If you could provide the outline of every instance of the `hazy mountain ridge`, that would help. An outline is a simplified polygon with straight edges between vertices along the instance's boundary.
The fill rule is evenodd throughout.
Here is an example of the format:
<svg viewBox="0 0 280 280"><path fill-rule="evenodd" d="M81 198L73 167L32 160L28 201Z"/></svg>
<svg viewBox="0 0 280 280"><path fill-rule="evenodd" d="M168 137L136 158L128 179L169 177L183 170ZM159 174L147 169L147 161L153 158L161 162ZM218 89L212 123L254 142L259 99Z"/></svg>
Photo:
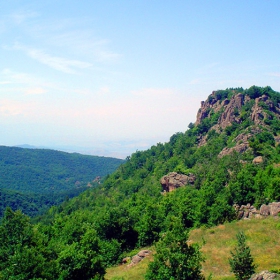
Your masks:
<svg viewBox="0 0 280 280"><path fill-rule="evenodd" d="M51 208L46 215L40 218L41 224L36 225L41 233L49 238L44 244L52 253L52 261L56 266L50 268L49 257L39 243L35 252L41 252L45 268L40 272L52 271L52 275L46 279L75 279L82 274L85 280L94 277L102 280L105 267L118 263L125 251L153 244L168 234L172 236L180 229L188 230L202 226L206 227L232 221L238 217L233 205L252 204L257 208L262 204L280 200L280 148L278 141L280 127L279 112L280 94L268 87L262 88L253 86L245 91L241 88L215 91L202 105L195 124L191 123L187 132L174 134L168 143L159 143L144 151L134 153L98 187L87 191L57 207ZM163 195L160 183L160 178L170 172L176 172L180 174L194 174L194 182ZM234 149L240 144L247 144L246 149L242 150ZM263 160L259 162L253 160L259 155ZM221 156L221 152L226 149L233 149ZM254 113L258 112L264 116L256 118Z"/></svg>
<svg viewBox="0 0 280 280"><path fill-rule="evenodd" d="M36 149L13 147L0 146L0 172L1 206L1 212L6 206L10 206L14 209L20 208L26 213L33 215L39 211L41 206L44 210L47 206L49 207L55 203L61 202L67 197L72 197L78 194L87 188L87 184L91 182L97 177L104 177L115 170L124 161L118 159L93 156L88 156L77 154L72 154L46 149Z"/></svg>

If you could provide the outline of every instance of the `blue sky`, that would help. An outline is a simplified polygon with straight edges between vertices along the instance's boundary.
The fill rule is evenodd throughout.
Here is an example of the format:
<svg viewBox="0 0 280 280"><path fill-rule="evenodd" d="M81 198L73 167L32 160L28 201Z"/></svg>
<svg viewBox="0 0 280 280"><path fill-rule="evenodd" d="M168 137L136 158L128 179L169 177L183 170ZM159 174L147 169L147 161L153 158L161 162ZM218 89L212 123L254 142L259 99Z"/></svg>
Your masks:
<svg viewBox="0 0 280 280"><path fill-rule="evenodd" d="M1 2L0 11L1 62L0 67L0 145L11 145L27 144L101 155L124 157L137 150L145 149L156 143L168 141L171 135L179 131L185 131L189 123L194 121L201 102L214 90L231 87L270 86L275 90L280 91L280 0L192 1L167 0L85 1L22 1L10 0Z"/></svg>

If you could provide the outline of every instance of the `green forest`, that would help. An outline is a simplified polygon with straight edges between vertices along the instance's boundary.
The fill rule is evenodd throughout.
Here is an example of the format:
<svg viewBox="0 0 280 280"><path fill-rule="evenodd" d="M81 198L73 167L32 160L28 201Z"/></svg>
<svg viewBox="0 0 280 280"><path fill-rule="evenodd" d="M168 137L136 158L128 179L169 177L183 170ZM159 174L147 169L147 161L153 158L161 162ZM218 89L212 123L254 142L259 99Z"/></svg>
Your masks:
<svg viewBox="0 0 280 280"><path fill-rule="evenodd" d="M83 155L76 153L68 153L46 149L30 149L14 147L0 146L0 216L3 216L4 211L7 206L14 210L20 209L26 214L30 216L34 216L44 212L53 205L58 204L67 199L76 196L90 186L97 185L96 177L104 178L109 174L116 170L119 165L125 161L114 158Z"/></svg>
<svg viewBox="0 0 280 280"><path fill-rule="evenodd" d="M190 229L209 227L225 223L229 223L237 219L237 214L233 205L253 204L257 208L264 204L280 200L280 94L269 87L252 86L248 89L236 88L214 91L203 104L198 113L196 122L189 124L187 131L175 133L167 143L158 143L145 151L138 151L134 153L99 185L83 192L78 196L52 207L45 214L32 219L18 210L6 209L0 228L0 279L104 279L106 268L119 264L129 251L147 246L155 245L157 252L155 259L149 267L145 279L207 279L201 270L202 255L199 244L187 244ZM195 176L195 181L170 192L163 192L159 179L171 172ZM86 182L93 178L81 178L84 171L69 162L69 171L76 169L77 177L56 167L57 172L53 177L53 187L66 190L66 186L56 180L62 174L72 182L79 180ZM19 178L13 178L14 191L29 189L27 185L17 183ZM11 172L15 172L21 163L14 158L11 162ZM36 170L30 170L30 178L36 178ZM30 189L35 193L36 179ZM2 157L1 164L10 159ZM49 167L44 170L48 176ZM82 159L76 165L82 165ZM42 185L44 189L50 186Z"/></svg>

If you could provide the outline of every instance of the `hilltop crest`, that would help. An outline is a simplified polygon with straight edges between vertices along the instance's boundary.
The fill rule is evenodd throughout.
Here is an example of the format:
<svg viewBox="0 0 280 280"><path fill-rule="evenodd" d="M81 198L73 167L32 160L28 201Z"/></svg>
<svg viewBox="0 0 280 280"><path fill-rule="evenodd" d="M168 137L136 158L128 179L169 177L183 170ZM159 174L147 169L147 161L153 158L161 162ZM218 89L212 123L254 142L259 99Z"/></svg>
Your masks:
<svg viewBox="0 0 280 280"><path fill-rule="evenodd" d="M280 94L274 91L269 87L262 88L253 86L246 90L241 89L243 88L232 89L213 91L206 101L201 101L201 107L198 111L195 124L203 132L199 135L198 142L198 146L206 145L208 132L212 130L220 134L220 133L224 132L228 135L238 129L239 132L233 142L243 144L235 149L239 152L244 152L249 147L248 140L255 135L264 131L272 133L276 142L279 142L279 135L278 137L280 121Z"/></svg>

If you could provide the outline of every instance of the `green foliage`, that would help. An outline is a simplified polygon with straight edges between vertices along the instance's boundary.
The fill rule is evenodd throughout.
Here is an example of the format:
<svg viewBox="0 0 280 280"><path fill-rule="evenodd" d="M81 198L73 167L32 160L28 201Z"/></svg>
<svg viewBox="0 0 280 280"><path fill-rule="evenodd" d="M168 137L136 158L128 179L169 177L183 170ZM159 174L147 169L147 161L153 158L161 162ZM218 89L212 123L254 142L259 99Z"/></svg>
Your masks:
<svg viewBox="0 0 280 280"><path fill-rule="evenodd" d="M205 279L201 273L202 265L203 258L199 250L201 248L196 244L188 244L188 236L183 227L177 221L173 221L176 222L168 232L164 233L162 237L155 247L157 252L154 258L154 261L149 264L149 267L145 277L146 280L167 280L174 279L172 280L190 279L197 280L201 279Z"/></svg>
<svg viewBox="0 0 280 280"><path fill-rule="evenodd" d="M0 227L0 275L1 279L56 279L55 266L50 259L47 262L48 253L42 246L42 237L39 232L34 231L33 227L30 223L29 218L19 211L14 212L9 208L7 208Z"/></svg>
<svg viewBox="0 0 280 280"><path fill-rule="evenodd" d="M72 198L87 189L87 183L92 181L98 176L102 177L114 171L124 161L119 159L83 155L75 153L68 153L44 149L25 149L21 148L0 146L0 217L3 216L4 210L8 206L15 210L20 209L27 215L34 216L47 210L50 206L60 203L67 198Z"/></svg>
<svg viewBox="0 0 280 280"><path fill-rule="evenodd" d="M250 116L254 100L250 100L235 114L240 114L241 124L234 123L223 131L210 129L218 120L222 111L208 110L208 115L199 126L191 125L186 132L172 135L169 142L156 144L146 151L138 151L130 156L115 172L107 176L101 184L83 192L78 196L67 200L58 206L54 206L44 215L33 219L34 225L20 212L8 211L0 228L3 244L0 256L0 275L7 275L6 280L12 275L23 273L22 279L40 278L45 279L77 279L81 274L83 279L98 278L102 279L105 267L117 264L124 253L140 246L148 246L157 242L157 256L147 275L148 279L202 279L200 271L202 259L197 246L186 243L188 230L200 226L207 227L234 220L236 215L232 207L234 203L243 204L251 203L256 206L280 199L280 167L280 146L275 141L274 137L279 131L277 115L271 110L268 120L275 123L275 128L259 126L261 132L250 139L251 149L242 154L236 152L221 158L218 154L224 149L236 146L235 138L240 134L254 133L250 128ZM192 173L196 178L195 182L169 193L161 194L160 178L168 173L174 171L188 175ZM255 88L249 91L241 89L230 89L211 95L212 99L230 99L234 94L239 93L257 96L266 92L270 98L277 101L279 94L268 88ZM33 201L33 195L28 196L29 209L35 213L38 201L43 201L47 197L52 204L48 187L44 185L44 199L38 193ZM65 173L59 164L45 165L47 175L53 166L56 174L66 185ZM20 205L20 195L14 191L9 193L2 189L1 199L10 201L15 194L15 205ZM9 237L8 233L12 227L7 221L9 216L13 217L11 221L18 220L19 229ZM257 165L251 162L256 155L262 155L264 162ZM21 257L27 261L10 268L12 262L7 263L8 257L18 264ZM16 167L15 160L6 159L6 164ZM197 143L203 138L208 142L199 148ZM76 179L70 178L68 182L71 186ZM20 192L24 187L18 187ZM69 187L65 185L65 192ZM16 166L21 166L19 161Z"/></svg>
<svg viewBox="0 0 280 280"><path fill-rule="evenodd" d="M231 266L231 271L234 273L237 280L245 280L249 279L250 276L255 273L255 270L256 266L251 255L250 249L246 244L246 237L243 232L239 232L236 237L237 237L237 243L238 243L234 251L235 252L231 252L231 256L232 256L229 260L230 268Z"/></svg>
<svg viewBox="0 0 280 280"><path fill-rule="evenodd" d="M93 229L88 229L79 242L74 242L65 246L62 251L60 251L58 255L59 273L61 279L69 280L73 280L86 279L84 280L94 279L98 280L104 279L105 270L102 264L102 259L101 254L99 254L100 249L99 244L99 240L96 233Z"/></svg>

